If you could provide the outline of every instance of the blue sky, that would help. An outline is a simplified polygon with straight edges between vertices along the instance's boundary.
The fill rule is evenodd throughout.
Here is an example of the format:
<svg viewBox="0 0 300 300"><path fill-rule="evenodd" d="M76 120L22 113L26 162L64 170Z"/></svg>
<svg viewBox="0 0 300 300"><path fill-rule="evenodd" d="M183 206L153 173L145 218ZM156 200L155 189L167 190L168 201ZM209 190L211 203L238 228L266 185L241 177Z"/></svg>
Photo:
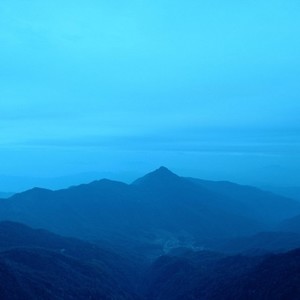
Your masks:
<svg viewBox="0 0 300 300"><path fill-rule="evenodd" d="M233 1L173 1L165 0L144 1L140 0L116 1L74 1L0 0L0 162L2 174L28 176L57 176L90 171L119 173L128 172L143 173L164 164L179 173L215 179L227 179L246 182L281 182L292 185L299 184L300 158L300 87L300 4L299 0Z"/></svg>

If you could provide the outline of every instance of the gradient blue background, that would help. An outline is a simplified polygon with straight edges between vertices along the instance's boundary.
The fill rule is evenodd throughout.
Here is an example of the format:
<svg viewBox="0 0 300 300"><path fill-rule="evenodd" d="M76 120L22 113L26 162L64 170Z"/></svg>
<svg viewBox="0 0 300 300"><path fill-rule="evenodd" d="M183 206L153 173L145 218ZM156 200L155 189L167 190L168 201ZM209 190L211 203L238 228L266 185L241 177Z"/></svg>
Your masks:
<svg viewBox="0 0 300 300"><path fill-rule="evenodd" d="M176 0L80 1L56 0L48 1L26 0L0 0L0 174L12 176L35 177L53 177L86 172L110 172L112 178L129 180L160 165L164 165L181 174L211 179L224 179L254 184L300 185L300 86L300 4L299 0L227 1Z"/></svg>

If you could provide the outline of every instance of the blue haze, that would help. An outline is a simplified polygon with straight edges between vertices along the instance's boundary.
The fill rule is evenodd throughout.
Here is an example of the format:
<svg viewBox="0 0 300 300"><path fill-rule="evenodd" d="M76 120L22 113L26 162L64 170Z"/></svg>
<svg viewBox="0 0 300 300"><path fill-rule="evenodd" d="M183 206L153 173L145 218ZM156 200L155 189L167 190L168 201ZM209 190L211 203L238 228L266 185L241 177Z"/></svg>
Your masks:
<svg viewBox="0 0 300 300"><path fill-rule="evenodd" d="M163 165L182 175L189 175L211 179L224 179L253 184L300 185L300 88L300 2L295 0L235 1L176 1L163 0L159 1L69 1L1 0L0 8L0 174L30 177L54 177L87 172L113 172L112 177L120 179L131 171L130 179Z"/></svg>

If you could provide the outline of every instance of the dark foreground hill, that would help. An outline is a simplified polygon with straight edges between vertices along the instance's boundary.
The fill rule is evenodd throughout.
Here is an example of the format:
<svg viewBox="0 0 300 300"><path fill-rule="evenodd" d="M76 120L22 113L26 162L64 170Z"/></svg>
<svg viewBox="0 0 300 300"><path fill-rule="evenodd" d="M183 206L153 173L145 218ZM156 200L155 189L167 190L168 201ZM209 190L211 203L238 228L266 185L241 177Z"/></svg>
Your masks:
<svg viewBox="0 0 300 300"><path fill-rule="evenodd" d="M207 243L206 248L212 250L229 254L236 254L240 253L250 255L255 255L263 253L276 253L285 252L296 248L300 248L300 234L291 232L261 232L254 235L242 237L238 237L231 239L224 239L212 240Z"/></svg>
<svg viewBox="0 0 300 300"><path fill-rule="evenodd" d="M180 177L162 166L157 170L137 180L130 185L105 179L82 185L72 187L62 190L54 191L37 188L17 194L8 199L0 199L0 220L11 220L21 222L34 227L44 228L59 234L93 240L100 240L135 248L139 251L150 250L150 256L154 257L166 252L175 247L185 246L190 247L200 246L203 241L214 238L228 238L253 234L267 230L282 220L293 216L300 212L300 203L287 198L282 197L253 188L222 182L212 182Z"/></svg>
<svg viewBox="0 0 300 300"><path fill-rule="evenodd" d="M206 299L225 300L252 299L250 300L300 299L300 249L281 254L247 255L230 255L208 251L196 251L179 248L171 250L168 255L161 256L151 263L141 265L127 256L121 256L109 250L87 242L76 239L59 236L44 230L34 230L24 225L11 222L0 222L0 291L1 299L6 300L94 299L113 300L179 300Z"/></svg>
<svg viewBox="0 0 300 300"><path fill-rule="evenodd" d="M137 299L125 289L119 286L119 283L115 277L96 264L83 262L67 256L44 249L19 248L8 250L0 253L0 287L1 299L5 299L9 300L14 299L18 300L22 299L26 299L30 300L35 299L94 299Z"/></svg>
<svg viewBox="0 0 300 300"><path fill-rule="evenodd" d="M92 244L78 240L55 235L45 230L35 230L20 224L9 222L0 222L0 291L1 299L9 300L14 299L18 300L23 299L97 299L138 299L135 293L136 286L137 270L135 264L116 254Z"/></svg>
<svg viewBox="0 0 300 300"><path fill-rule="evenodd" d="M189 300L195 299L212 300L236 300L240 299L257 300L277 300L281 299L294 300L300 299L300 250L298 249L287 253L274 255L256 256L249 257L240 255L227 257L223 255L209 252L189 252L174 256L165 256L160 258L153 264L146 277L143 287L143 291L147 299L152 300L158 299L171 300L178 300L182 299Z"/></svg>

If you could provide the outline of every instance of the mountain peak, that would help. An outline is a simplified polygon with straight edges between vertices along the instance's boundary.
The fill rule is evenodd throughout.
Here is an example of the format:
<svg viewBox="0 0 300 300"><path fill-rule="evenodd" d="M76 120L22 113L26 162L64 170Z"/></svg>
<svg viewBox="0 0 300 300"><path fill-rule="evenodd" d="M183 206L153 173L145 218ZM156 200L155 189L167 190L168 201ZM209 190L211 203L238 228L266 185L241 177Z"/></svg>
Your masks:
<svg viewBox="0 0 300 300"><path fill-rule="evenodd" d="M149 173L133 182L133 184L153 184L162 183L173 182L179 180L180 178L179 176L175 174L167 168L163 166L161 166L161 167Z"/></svg>
<svg viewBox="0 0 300 300"><path fill-rule="evenodd" d="M173 175L178 176L172 172L167 168L164 166L162 166L160 167L154 171L150 173L151 175L151 173L154 174L154 173L159 174L169 175Z"/></svg>

